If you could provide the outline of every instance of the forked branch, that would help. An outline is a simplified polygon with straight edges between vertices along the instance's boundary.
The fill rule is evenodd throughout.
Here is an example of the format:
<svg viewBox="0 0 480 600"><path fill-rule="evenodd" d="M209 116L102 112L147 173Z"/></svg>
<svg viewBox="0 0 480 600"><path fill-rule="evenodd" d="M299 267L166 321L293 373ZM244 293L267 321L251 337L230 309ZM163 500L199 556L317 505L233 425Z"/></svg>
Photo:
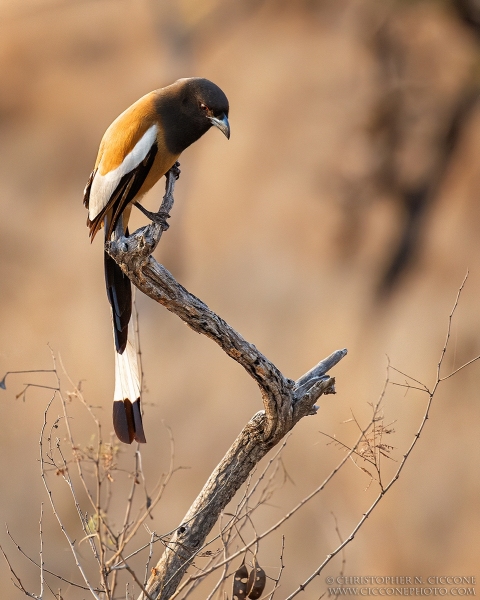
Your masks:
<svg viewBox="0 0 480 600"><path fill-rule="evenodd" d="M171 597L189 566L199 551L222 511L261 459L305 416L317 413L315 403L321 395L335 393L335 380L327 374L347 353L346 349L338 350L323 360L296 381L287 378L252 344L248 342L205 304L179 284L170 273L151 256L165 228L163 223L152 223L129 236L107 243L106 248L137 288L178 316L192 329L214 340L227 354L241 365L258 384L261 392L264 410L255 414L242 430L212 474L180 524L149 579L146 590L151 598L165 600ZM178 170L177 166L167 174L166 191L159 213L164 215L169 213L173 205L173 192Z"/></svg>

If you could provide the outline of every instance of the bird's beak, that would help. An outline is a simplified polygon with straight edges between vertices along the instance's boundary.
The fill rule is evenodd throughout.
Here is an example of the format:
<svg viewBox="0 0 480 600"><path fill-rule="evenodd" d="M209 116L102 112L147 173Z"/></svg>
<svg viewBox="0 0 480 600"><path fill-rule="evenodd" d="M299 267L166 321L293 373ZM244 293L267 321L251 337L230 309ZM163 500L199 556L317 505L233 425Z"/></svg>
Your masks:
<svg viewBox="0 0 480 600"><path fill-rule="evenodd" d="M230 127L228 119L226 115L224 114L222 118L210 117L209 118L212 124L221 130L227 138L228 140L230 137Z"/></svg>

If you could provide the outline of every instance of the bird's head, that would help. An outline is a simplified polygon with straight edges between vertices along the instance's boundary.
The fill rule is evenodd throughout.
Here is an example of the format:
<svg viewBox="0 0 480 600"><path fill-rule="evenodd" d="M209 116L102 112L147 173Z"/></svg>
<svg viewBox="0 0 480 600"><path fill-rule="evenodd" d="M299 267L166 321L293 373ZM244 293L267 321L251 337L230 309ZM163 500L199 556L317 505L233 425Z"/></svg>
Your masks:
<svg viewBox="0 0 480 600"><path fill-rule="evenodd" d="M220 88L208 80L200 79L195 96L200 110L203 115L211 124L219 129L229 140L230 136L230 127L228 119L229 106L227 97Z"/></svg>
<svg viewBox="0 0 480 600"><path fill-rule="evenodd" d="M177 81L173 84L158 91L157 110L162 121L166 143L169 150L173 153L179 154L197 140L213 126L217 127L229 140L230 134L230 127L228 119L229 107L228 99L222 90L212 82L203 78L185 78Z"/></svg>
<svg viewBox="0 0 480 600"><path fill-rule="evenodd" d="M212 125L220 129L229 140L230 136L230 127L228 119L229 107L228 99L222 90L215 83L203 78L190 78L178 80L176 83L180 85L182 93L182 101L184 108L198 124L201 129L208 130Z"/></svg>

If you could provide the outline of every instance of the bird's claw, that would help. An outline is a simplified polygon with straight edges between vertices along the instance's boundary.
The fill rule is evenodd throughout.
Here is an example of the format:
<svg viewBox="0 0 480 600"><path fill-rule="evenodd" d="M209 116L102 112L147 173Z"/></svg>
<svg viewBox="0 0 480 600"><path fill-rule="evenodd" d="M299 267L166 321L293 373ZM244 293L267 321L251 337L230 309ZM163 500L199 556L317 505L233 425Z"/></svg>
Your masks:
<svg viewBox="0 0 480 600"><path fill-rule="evenodd" d="M160 225L165 232L169 227L168 221L166 220L170 218L170 213L163 211L159 211L156 213L151 213L151 219L153 223Z"/></svg>
<svg viewBox="0 0 480 600"><path fill-rule="evenodd" d="M176 180L179 178L181 171L179 167L180 167L180 163L178 161L171 167L170 172L172 173Z"/></svg>

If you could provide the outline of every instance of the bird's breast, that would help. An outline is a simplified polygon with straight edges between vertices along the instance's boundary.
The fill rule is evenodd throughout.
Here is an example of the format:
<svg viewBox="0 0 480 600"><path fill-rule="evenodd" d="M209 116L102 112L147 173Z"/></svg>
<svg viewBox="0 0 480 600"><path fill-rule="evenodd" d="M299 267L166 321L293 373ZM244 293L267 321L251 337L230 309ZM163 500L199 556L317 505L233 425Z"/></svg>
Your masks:
<svg viewBox="0 0 480 600"><path fill-rule="evenodd" d="M161 177L165 175L178 159L179 154L173 154L166 149L165 144L161 136L157 136L157 140L158 150L151 168L144 182L137 195L139 197L143 196L146 193L158 182Z"/></svg>

